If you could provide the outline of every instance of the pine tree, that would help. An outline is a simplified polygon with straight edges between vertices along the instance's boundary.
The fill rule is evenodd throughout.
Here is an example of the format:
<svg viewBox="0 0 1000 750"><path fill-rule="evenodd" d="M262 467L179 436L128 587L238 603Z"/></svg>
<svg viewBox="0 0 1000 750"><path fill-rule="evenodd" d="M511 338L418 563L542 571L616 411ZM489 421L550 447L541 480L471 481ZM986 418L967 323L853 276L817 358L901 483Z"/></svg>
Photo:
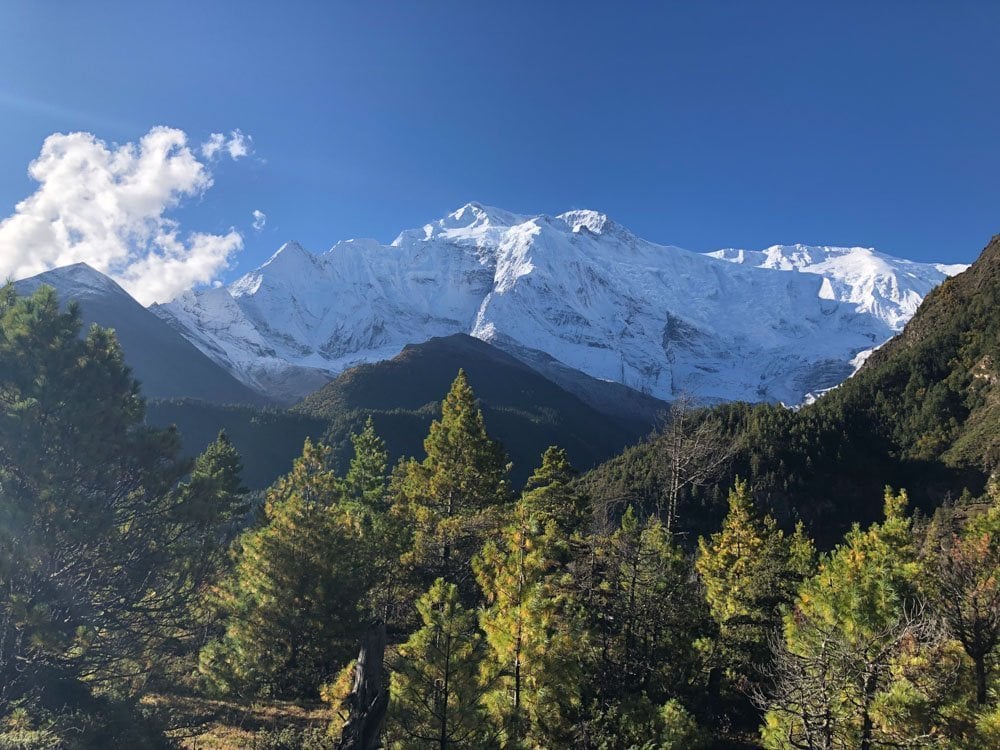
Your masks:
<svg viewBox="0 0 1000 750"><path fill-rule="evenodd" d="M373 422L369 417L362 432L352 436L354 455L343 483L344 495L338 506L348 523L359 532L369 570L361 575L369 581L367 593L363 598L365 632L361 639L358 657L338 681L324 688L324 696L334 707L335 717L330 733L340 736L337 747L354 750L368 750L379 746L380 734L388 704L388 685L385 679L384 660L390 624L398 624L400 612L407 609L399 579L399 559L407 536L398 517L389 513L387 478L387 452L385 444L375 432Z"/></svg>
<svg viewBox="0 0 1000 750"><path fill-rule="evenodd" d="M988 693L997 653L1000 648L1000 501L995 500L988 512L968 523L963 531L943 536L924 562L923 589L932 606L945 622L950 634L959 641L974 665L976 701L980 707L988 703Z"/></svg>
<svg viewBox="0 0 1000 750"><path fill-rule="evenodd" d="M714 661L724 669L731 680L743 683L753 679L755 666L767 660L767 636L780 624L781 607L793 598L797 585L811 570L814 564L814 550L800 525L789 540L778 527L773 518L766 516L762 519L755 513L746 483L738 481L729 496L729 511L720 530L708 539L700 539L696 567L705 589L705 596L718 629L717 650Z"/></svg>
<svg viewBox="0 0 1000 750"><path fill-rule="evenodd" d="M441 750L476 750L495 746L481 702L483 691L489 688L489 679L482 683L480 669L484 643L476 625L475 614L462 606L457 586L438 579L416 605L424 624L400 648L392 667L387 746L396 750L415 748L437 748Z"/></svg>
<svg viewBox="0 0 1000 750"><path fill-rule="evenodd" d="M384 441L377 434L371 417L369 416L361 432L350 435L354 453L345 480L345 498L372 512L384 512L387 508L386 496L387 482L388 452Z"/></svg>
<svg viewBox="0 0 1000 750"><path fill-rule="evenodd" d="M577 726L577 743L582 747L640 744L655 738L665 730L660 709L671 699L687 699L700 666L694 643L706 634L708 613L693 578L690 562L674 544L663 523L654 518L641 522L630 506L612 535L591 537L589 554L578 559L575 575L578 601L587 625L588 638L583 642L585 655L584 710Z"/></svg>
<svg viewBox="0 0 1000 750"><path fill-rule="evenodd" d="M342 483L325 465L329 449L306 440L302 457L296 460L291 474L279 480L267 494L264 524L245 533L236 544L234 572L221 584L217 602L225 623L225 633L201 652L201 669L211 687L223 694L249 695L310 696L350 658L361 628L361 601L369 585L366 551L358 532L345 519L338 506Z"/></svg>
<svg viewBox="0 0 1000 750"><path fill-rule="evenodd" d="M784 641L777 645L771 670L773 685L763 705L768 708L763 735L767 748L811 747L833 749L913 746L929 738L944 736L941 707L948 700L960 662L935 625L923 616L914 585L918 567L909 521L905 515L906 495L885 492L885 521L864 531L856 526L839 546L823 560L816 575L801 584L792 609L784 619Z"/></svg>
<svg viewBox="0 0 1000 750"><path fill-rule="evenodd" d="M527 481L521 503L530 514L542 514L554 520L564 532L571 533L583 529L588 523L586 498L571 484L578 474L570 463L564 449L551 445L543 454L541 464Z"/></svg>
<svg viewBox="0 0 1000 750"><path fill-rule="evenodd" d="M74 706L97 705L91 695L102 690L133 696L154 664L161 663L163 644L192 632L189 599L204 584L225 526L239 502L232 497L238 486L238 458L210 448L186 484L179 484L192 466L180 458L177 432L152 429L144 425L144 403L113 333L95 326L82 337L79 310L72 303L62 312L53 289L44 286L30 297L19 297L10 284L0 291L0 592L0 722L19 700L46 699L52 689L60 693L51 701L72 711ZM87 721L81 713L76 724L80 737L87 737ZM218 481L205 478L210 466Z"/></svg>
<svg viewBox="0 0 1000 750"><path fill-rule="evenodd" d="M542 513L533 513L526 501L531 492L516 507L512 522L505 528L499 540L487 542L473 564L486 604L479 618L489 647L484 661L487 675L498 675L485 698L487 708L500 730L504 748L565 746L570 736L570 712L578 707L582 675L579 656L585 634L575 626L576 613L567 588L560 581L568 556L568 541L555 520Z"/></svg>
<svg viewBox="0 0 1000 750"><path fill-rule="evenodd" d="M499 512L508 501L509 493L506 477L509 467L504 460L502 450L486 433L481 410L477 408L474 395L464 373L460 371L442 405L442 418L433 422L424 444L426 455L424 462L409 461L401 471L401 477L395 482L401 513L413 527L413 545L405 560L427 579L442 578L459 584L467 594L471 580L471 558L481 545L483 539L499 527Z"/></svg>

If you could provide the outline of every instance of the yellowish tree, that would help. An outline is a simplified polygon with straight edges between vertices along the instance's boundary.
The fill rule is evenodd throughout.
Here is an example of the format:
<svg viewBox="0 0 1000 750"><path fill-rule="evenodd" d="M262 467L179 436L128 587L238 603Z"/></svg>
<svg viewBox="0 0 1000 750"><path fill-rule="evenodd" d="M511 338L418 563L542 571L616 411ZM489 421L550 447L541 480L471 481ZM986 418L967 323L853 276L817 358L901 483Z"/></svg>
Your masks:
<svg viewBox="0 0 1000 750"><path fill-rule="evenodd" d="M583 639L575 621L568 590L559 583L568 555L567 539L555 519L541 512L533 512L523 501L516 508L513 519L496 541L488 541L473 564L486 604L479 617L488 645L484 666L492 685L485 697L487 710L500 729L504 748L549 747L567 744L570 727L569 710L578 706L581 675L580 661Z"/></svg>
<svg viewBox="0 0 1000 750"><path fill-rule="evenodd" d="M433 580L438 577L460 585L467 594L472 584L471 560L485 538L500 527L500 510L509 500L507 477L509 466L499 445L488 436L482 415L464 372L460 371L442 405L441 418L433 422L424 444L426 458L421 462L411 461L403 466L394 482L398 511L412 528L413 536L412 546L404 561L414 568L422 580Z"/></svg>

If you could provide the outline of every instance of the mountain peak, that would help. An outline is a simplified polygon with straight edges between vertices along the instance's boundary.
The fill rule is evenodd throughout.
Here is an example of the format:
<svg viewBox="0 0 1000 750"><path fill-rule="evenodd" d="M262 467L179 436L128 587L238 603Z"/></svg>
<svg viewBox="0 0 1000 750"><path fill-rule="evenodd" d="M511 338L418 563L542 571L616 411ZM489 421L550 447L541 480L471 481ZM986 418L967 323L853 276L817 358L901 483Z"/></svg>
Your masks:
<svg viewBox="0 0 1000 750"><path fill-rule="evenodd" d="M477 202L470 202L434 222L429 223L418 229L405 230L393 241L392 246L398 247L409 241L421 242L438 238L459 242L480 239L487 236L492 236L525 222L527 218L504 210Z"/></svg>
<svg viewBox="0 0 1000 750"><path fill-rule="evenodd" d="M597 211L586 209L566 211L556 217L569 225L573 232L578 233L583 230L596 234L604 234L610 230L620 228L605 214Z"/></svg>
<svg viewBox="0 0 1000 750"><path fill-rule="evenodd" d="M121 286L111 278L84 262L80 262L59 267L38 274L17 283L24 288L34 289L44 284L52 286L61 292L69 293L73 296L90 296L96 294L112 294L129 296Z"/></svg>
<svg viewBox="0 0 1000 750"><path fill-rule="evenodd" d="M447 215L441 222L454 223L455 226L469 226L473 224L488 224L495 227L510 227L524 222L525 218L510 212L474 201L468 203Z"/></svg>
<svg viewBox="0 0 1000 750"><path fill-rule="evenodd" d="M297 242L293 240L284 243L279 248L261 267L266 267L280 262L285 263L293 259L303 259L307 260L314 257L310 252L306 250Z"/></svg>

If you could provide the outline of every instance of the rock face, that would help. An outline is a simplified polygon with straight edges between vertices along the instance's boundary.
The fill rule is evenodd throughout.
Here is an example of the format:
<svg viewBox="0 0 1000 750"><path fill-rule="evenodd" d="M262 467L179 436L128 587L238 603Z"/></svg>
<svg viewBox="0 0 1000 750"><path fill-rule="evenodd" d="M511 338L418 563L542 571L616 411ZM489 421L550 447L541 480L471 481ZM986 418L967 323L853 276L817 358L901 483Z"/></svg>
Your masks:
<svg viewBox="0 0 1000 750"><path fill-rule="evenodd" d="M702 401L739 400L796 403L849 377L866 354L900 330L927 292L960 267L913 263L860 248L777 246L764 251L725 250L705 255L644 241L599 212L587 211L527 217L473 203L421 228L405 231L387 247L369 239L340 242L319 256L289 242L259 268L225 288L192 291L152 310L243 383L282 401L292 402L353 365L389 359L409 344L463 332L503 348L582 397L595 377L668 401L682 392ZM574 391L575 371L591 377Z"/></svg>

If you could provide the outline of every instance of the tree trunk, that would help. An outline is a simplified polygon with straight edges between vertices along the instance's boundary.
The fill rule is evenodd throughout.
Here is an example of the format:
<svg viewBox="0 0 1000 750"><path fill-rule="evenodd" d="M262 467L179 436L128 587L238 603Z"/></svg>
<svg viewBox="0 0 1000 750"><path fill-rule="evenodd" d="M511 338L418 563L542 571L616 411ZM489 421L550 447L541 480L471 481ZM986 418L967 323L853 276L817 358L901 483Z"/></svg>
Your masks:
<svg viewBox="0 0 1000 750"><path fill-rule="evenodd" d="M980 655L975 660L976 690L976 696L977 704L981 706L986 705L988 696L987 691L987 680L986 659L985 655Z"/></svg>
<svg viewBox="0 0 1000 750"><path fill-rule="evenodd" d="M385 622L380 622L368 635L359 652L352 690L348 697L349 713L337 745L338 750L374 750L379 747L379 738L388 705L388 691L383 685L383 666L386 637Z"/></svg>
<svg viewBox="0 0 1000 750"><path fill-rule="evenodd" d="M876 679L873 674L869 674L864 678L863 689L863 701L861 734L859 746L860 750L871 750L872 746L873 724L870 710L876 690Z"/></svg>

